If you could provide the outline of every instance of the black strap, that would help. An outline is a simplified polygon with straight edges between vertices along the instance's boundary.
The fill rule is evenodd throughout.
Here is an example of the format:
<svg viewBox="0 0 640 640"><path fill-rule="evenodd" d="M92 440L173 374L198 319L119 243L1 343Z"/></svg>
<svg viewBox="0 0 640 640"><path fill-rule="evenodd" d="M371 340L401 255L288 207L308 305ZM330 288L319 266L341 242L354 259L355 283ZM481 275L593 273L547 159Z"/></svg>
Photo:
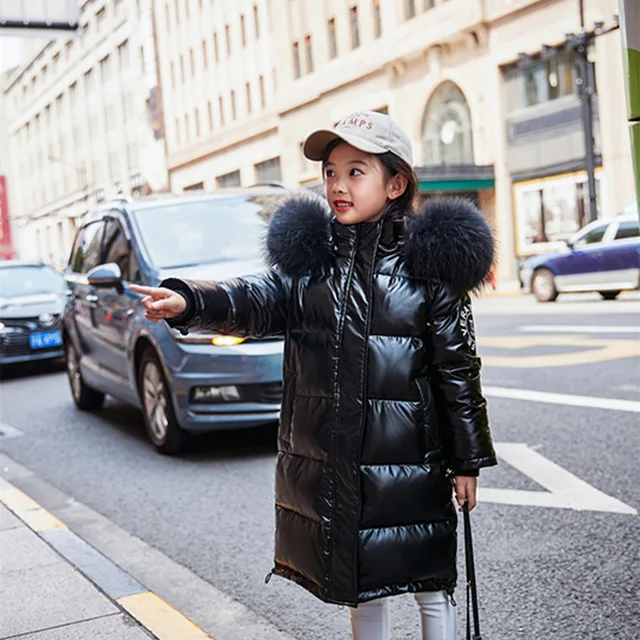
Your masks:
<svg viewBox="0 0 640 640"><path fill-rule="evenodd" d="M467 640L481 640L480 630L476 580L471 529L469 512L466 500L462 506L463 512L464 527L465 549L466 575L467 581L466 589L467 599ZM471 632L471 617L473 617L473 636Z"/></svg>

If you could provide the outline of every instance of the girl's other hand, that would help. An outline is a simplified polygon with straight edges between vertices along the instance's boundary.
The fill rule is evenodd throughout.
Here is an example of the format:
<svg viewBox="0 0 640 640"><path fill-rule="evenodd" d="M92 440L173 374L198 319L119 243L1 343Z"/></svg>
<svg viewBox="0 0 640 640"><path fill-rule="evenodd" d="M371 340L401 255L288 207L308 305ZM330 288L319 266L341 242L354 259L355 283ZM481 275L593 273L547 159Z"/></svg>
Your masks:
<svg viewBox="0 0 640 640"><path fill-rule="evenodd" d="M477 505L477 477L469 476L463 476L459 475L455 477L455 487L456 499L460 507L460 512L465 499L468 503L468 508L470 512Z"/></svg>
<svg viewBox="0 0 640 640"><path fill-rule="evenodd" d="M145 296L142 300L142 305L146 308L145 317L152 322L159 322L165 319L170 319L181 315L186 309L186 301L184 297L178 293L169 289L160 287L150 287L135 285L130 285L130 289Z"/></svg>

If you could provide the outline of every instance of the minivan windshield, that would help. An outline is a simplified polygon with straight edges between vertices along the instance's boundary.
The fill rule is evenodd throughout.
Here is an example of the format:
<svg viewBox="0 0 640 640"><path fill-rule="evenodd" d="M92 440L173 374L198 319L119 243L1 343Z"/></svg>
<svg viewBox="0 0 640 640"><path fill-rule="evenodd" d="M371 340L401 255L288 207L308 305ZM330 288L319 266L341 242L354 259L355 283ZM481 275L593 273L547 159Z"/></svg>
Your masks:
<svg viewBox="0 0 640 640"><path fill-rule="evenodd" d="M65 279L51 267L35 265L23 265L0 268L0 297L16 297L50 293L59 293L65 289Z"/></svg>
<svg viewBox="0 0 640 640"><path fill-rule="evenodd" d="M236 260L260 260L262 253L261 247L266 230L266 224L275 204L281 200L281 196L251 196L214 197L209 200L182 201L136 211L135 216L142 240L152 262L157 268L166 269L206 263Z"/></svg>

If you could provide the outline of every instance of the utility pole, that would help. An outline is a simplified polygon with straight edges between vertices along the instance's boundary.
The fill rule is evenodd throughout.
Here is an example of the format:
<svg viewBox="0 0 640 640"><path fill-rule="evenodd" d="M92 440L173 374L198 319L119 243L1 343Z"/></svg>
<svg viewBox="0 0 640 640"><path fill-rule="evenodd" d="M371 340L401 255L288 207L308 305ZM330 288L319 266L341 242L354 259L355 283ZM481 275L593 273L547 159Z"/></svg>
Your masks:
<svg viewBox="0 0 640 640"><path fill-rule="evenodd" d="M589 217L590 222L597 220L597 207L593 129L593 107L592 98L594 91L591 79L591 64L588 58L588 52L589 38L585 30L584 7L584 0L579 0L580 31L575 40L575 50L577 58L577 76L576 80L577 88L581 101L581 110L585 141L587 180L588 189Z"/></svg>

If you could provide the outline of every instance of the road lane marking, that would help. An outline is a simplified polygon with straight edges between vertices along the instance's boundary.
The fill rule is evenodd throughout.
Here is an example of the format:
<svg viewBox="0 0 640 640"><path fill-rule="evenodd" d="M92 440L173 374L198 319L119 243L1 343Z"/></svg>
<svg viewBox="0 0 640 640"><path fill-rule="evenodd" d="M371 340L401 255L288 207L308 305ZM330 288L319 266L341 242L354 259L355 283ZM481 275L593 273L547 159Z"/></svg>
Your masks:
<svg viewBox="0 0 640 640"><path fill-rule="evenodd" d="M132 616L160 640L211 640L211 636L206 633L178 611L169 605L155 594L147 591L147 592L119 598L117 602Z"/></svg>
<svg viewBox="0 0 640 640"><path fill-rule="evenodd" d="M36 532L43 532L62 529L67 529L66 525L38 504L27 495L0 478L0 503L3 504L28 526Z"/></svg>
<svg viewBox="0 0 640 640"><path fill-rule="evenodd" d="M640 413L640 402L636 401L610 398L586 396L538 391L523 389L503 387L485 386L482 392L488 397L492 397L562 405L612 410L635 413Z"/></svg>
<svg viewBox="0 0 640 640"><path fill-rule="evenodd" d="M601 326L579 325L523 325L517 329L522 332L545 333L567 333L590 334L602 333L609 334L636 334L640 333L640 327L624 326Z"/></svg>
<svg viewBox="0 0 640 640"><path fill-rule="evenodd" d="M636 509L604 493L543 456L525 443L495 443L496 454L503 460L547 490L541 491L498 489L479 486L478 491L479 501L513 505L568 509L579 511L591 511L637 515Z"/></svg>
<svg viewBox="0 0 640 640"><path fill-rule="evenodd" d="M523 335L521 336L481 336L478 341L481 347L489 347L512 350L510 356L482 355L482 361L487 366L511 368L541 368L582 365L640 356L640 340L626 340L592 339L581 336L561 335ZM539 355L519 355L516 351L520 349L537 347L541 346L584 347L579 351Z"/></svg>

